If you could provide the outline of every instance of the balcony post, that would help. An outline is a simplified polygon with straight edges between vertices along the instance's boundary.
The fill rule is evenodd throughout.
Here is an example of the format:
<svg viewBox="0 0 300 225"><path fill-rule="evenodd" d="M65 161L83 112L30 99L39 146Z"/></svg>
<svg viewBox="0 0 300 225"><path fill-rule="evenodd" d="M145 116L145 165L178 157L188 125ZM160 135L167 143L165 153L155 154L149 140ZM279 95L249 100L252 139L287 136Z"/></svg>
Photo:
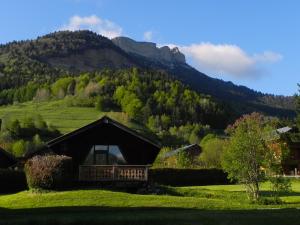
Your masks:
<svg viewBox="0 0 300 225"><path fill-rule="evenodd" d="M148 181L148 166L146 166L145 169L145 181Z"/></svg>

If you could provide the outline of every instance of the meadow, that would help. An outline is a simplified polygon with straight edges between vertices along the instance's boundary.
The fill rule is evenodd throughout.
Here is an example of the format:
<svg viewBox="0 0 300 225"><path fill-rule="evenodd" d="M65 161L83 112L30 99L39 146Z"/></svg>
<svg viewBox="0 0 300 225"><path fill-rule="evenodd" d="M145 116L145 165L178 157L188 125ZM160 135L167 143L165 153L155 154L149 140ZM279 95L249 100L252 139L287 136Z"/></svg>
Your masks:
<svg viewBox="0 0 300 225"><path fill-rule="evenodd" d="M288 224L299 224L300 214L300 181L293 181L293 190L289 193L283 193L280 198L284 202L280 204L268 205L260 203L252 203L248 201L241 185L224 185L189 187L165 187L165 192L161 195L156 195L152 194L144 195L130 193L111 190L107 190L93 189L35 193L30 191L26 191L14 194L0 195L0 224L6 224L10 225L15 224L43 224L47 225L58 224L138 224L227 224L237 224L241 225L246 224L265 225ZM264 183L262 187L264 198L269 197L269 183Z"/></svg>
<svg viewBox="0 0 300 225"><path fill-rule="evenodd" d="M68 106L65 100L52 100L54 101L42 102L32 102L18 103L13 105L5 106L0 106L0 118L11 117L16 118L21 120L26 117L30 117L38 114L42 116L45 121L56 127L59 131L63 133L67 133L85 125L98 119L105 115L106 115L116 120L121 122L126 125L137 130L143 130L144 128L135 123L130 122L129 118L125 113L119 112L101 112L92 107L78 107Z"/></svg>

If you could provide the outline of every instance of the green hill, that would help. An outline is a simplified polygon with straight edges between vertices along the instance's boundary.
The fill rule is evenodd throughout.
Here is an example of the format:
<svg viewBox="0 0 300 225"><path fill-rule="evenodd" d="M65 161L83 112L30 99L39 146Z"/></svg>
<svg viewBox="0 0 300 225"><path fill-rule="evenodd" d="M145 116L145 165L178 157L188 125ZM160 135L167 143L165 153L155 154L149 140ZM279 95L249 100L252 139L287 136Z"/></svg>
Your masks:
<svg viewBox="0 0 300 225"><path fill-rule="evenodd" d="M138 123L131 120L126 113L120 112L100 112L97 109L89 107L76 107L66 106L65 100L54 100L47 102L32 102L20 103L15 105L5 106L0 107L0 118L4 119L9 118L18 118L21 122L28 117L31 117L35 115L41 115L42 117L47 123L52 125L56 128L63 134L70 132L86 125L106 115L115 120L145 135L150 135L150 138L157 139L144 125Z"/></svg>

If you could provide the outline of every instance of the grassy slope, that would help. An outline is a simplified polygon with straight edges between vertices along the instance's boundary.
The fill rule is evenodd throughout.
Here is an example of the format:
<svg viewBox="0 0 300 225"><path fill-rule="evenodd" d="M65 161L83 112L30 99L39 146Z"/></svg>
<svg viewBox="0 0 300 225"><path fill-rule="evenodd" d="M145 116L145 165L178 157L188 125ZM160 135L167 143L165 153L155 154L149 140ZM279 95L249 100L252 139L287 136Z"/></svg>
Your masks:
<svg viewBox="0 0 300 225"><path fill-rule="evenodd" d="M285 194L282 198L287 203L280 205L262 205L250 204L246 199L245 193L240 185L189 187L185 187L173 188L169 195L141 195L110 191L108 190L79 190L36 194L29 192L21 192L16 194L0 196L0 221L6 221L2 224L87 224L132 224L200 224L219 224L253 224L257 225L262 224L266 225L271 224L299 224L300 212L297 208L300 207L300 182L293 182L293 192ZM268 185L266 184L262 187L266 195L268 190ZM270 210L274 208L278 210Z"/></svg>
<svg viewBox="0 0 300 225"><path fill-rule="evenodd" d="M85 125L100 118L105 115L107 115L112 118L128 126L137 130L143 130L144 128L134 123L130 122L126 114L118 112L98 112L95 108L81 107L70 107L66 105L64 100L55 100L57 101L43 102L39 103L33 102L28 102L10 106L4 106L0 107L0 118L3 118L7 116L18 118L22 121L22 118L36 114L40 114L45 120L53 125L57 128L63 133L69 132Z"/></svg>

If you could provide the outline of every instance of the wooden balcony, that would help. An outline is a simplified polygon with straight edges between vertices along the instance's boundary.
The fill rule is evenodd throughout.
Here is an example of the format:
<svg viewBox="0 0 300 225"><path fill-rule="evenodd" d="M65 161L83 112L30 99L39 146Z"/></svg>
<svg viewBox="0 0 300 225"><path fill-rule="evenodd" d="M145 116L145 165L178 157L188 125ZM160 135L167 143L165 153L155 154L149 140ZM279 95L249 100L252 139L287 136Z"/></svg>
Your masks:
<svg viewBox="0 0 300 225"><path fill-rule="evenodd" d="M144 182L148 180L148 170L149 166L143 165L82 165L80 166L79 167L79 181L97 182L100 181L139 181Z"/></svg>

